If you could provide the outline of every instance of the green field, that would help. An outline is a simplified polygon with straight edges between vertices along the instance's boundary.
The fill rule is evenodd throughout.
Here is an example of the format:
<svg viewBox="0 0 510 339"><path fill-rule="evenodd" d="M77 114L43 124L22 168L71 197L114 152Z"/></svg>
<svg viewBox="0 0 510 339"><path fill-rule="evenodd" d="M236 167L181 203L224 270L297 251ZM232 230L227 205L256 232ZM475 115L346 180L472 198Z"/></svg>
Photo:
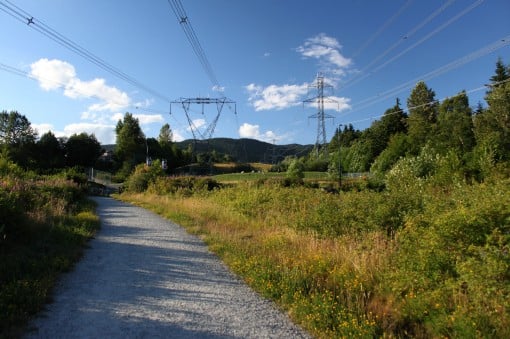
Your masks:
<svg viewBox="0 0 510 339"><path fill-rule="evenodd" d="M238 173L222 174L213 176L214 179L220 182L224 183L228 183L248 181L252 181L268 179L273 178L282 178L282 179L286 177L286 173L268 172L251 172L249 173ZM305 172L305 181L327 181L331 180L326 172Z"/></svg>

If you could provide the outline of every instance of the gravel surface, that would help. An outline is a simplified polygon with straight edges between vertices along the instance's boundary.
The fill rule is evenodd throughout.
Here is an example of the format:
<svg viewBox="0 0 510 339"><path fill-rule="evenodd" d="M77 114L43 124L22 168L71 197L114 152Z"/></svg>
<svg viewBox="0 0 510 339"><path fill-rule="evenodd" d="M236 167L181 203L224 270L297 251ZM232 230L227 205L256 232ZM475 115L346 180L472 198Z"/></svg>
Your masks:
<svg viewBox="0 0 510 339"><path fill-rule="evenodd" d="M97 197L98 213L101 219L101 229L91 242L82 259L71 272L63 276L56 288L53 301L29 326L26 338L246 338L305 338L310 337L290 321L287 316L278 311L272 302L263 299L232 274L218 258L209 252L203 242L198 238L188 234L179 226L149 211L108 198Z"/></svg>

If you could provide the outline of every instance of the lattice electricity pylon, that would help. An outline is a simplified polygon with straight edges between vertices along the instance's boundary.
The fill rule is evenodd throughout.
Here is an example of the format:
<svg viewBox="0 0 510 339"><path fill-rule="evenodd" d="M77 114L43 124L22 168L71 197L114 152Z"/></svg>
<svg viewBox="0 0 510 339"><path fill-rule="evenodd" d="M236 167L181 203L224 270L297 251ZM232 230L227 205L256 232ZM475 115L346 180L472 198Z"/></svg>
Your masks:
<svg viewBox="0 0 510 339"><path fill-rule="evenodd" d="M308 103L317 102L318 108L318 112L314 114L309 116L309 118L318 119L317 132L317 136L315 146L315 150L318 156L320 150L327 142L326 136L325 119L334 119L334 116L324 113L324 104L325 102L337 104L339 108L339 103L334 100L324 96L324 88L331 88L331 85L325 85L324 78L320 72L317 76L316 82L308 87L317 88L318 94L317 96L304 100L303 103Z"/></svg>
<svg viewBox="0 0 510 339"><path fill-rule="evenodd" d="M223 108L225 104L234 104L234 114L237 114L236 107L236 102L232 100L225 97L219 98L213 98L198 97L194 98L181 98L170 103L170 114L171 112L171 104L181 104L186 116L191 131L193 135L194 140L197 140L197 133L201 139L210 139L214 133L215 129ZM210 124L206 127L205 131L201 132L199 128L195 125L189 114L190 108L192 104L202 105L202 113L204 116L204 105L209 104L216 104L217 109L217 113L215 117Z"/></svg>

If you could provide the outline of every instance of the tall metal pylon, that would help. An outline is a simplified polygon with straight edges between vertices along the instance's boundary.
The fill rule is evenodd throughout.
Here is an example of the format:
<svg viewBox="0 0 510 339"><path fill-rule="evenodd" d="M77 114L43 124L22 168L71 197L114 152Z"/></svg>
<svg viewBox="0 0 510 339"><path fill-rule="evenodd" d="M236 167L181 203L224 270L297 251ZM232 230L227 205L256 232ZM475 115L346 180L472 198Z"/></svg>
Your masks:
<svg viewBox="0 0 510 339"><path fill-rule="evenodd" d="M339 106L338 102L334 100L324 96L324 88L332 88L332 85L325 84L324 80L324 76L320 73L318 73L316 80L317 81L308 87L313 88L317 88L317 96L304 100L303 103L312 103L317 102L318 112L314 114L309 116L309 118L317 119L317 134L315 146L314 148L317 156L318 156L320 151L327 143L325 121L327 119L333 119L334 116L324 113L324 104L325 102L337 104Z"/></svg>

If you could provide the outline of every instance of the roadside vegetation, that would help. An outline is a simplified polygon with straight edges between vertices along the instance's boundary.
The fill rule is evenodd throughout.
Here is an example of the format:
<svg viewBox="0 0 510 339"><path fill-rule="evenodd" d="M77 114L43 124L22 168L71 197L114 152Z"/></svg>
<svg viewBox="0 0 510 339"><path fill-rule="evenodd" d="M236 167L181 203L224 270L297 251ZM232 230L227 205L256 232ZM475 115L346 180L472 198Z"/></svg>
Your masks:
<svg viewBox="0 0 510 339"><path fill-rule="evenodd" d="M440 102L425 82L419 82L411 92L404 110L399 99L364 131L355 130L352 125L339 126L330 142L306 154L300 152L269 165L237 163L232 154L223 154L214 150L201 152L190 142L185 150L177 148L169 124L162 125L158 138L146 138L134 116L128 112L116 125L116 144L113 150L102 150L94 135L84 133L57 139L50 131L39 138L26 118L16 111L0 113L0 337L15 336L20 328L51 297L50 290L58 273L68 270L98 226L92 205L84 199L85 168L92 166L111 173L111 181L123 183L121 199L147 207L180 224L201 237L237 274L262 295L273 300L304 328L317 337L510 338L510 68L499 59L485 96L486 107L481 103L472 108L465 90Z"/></svg>
<svg viewBox="0 0 510 339"><path fill-rule="evenodd" d="M42 309L45 303L51 301L51 292L58 275L71 269L74 263L79 259L86 241L93 236L99 225L92 202L86 199L83 182L87 178L72 170L50 176L43 176L24 170L4 157L0 157L0 308L0 338L19 337L28 319Z"/></svg>
<svg viewBox="0 0 510 339"><path fill-rule="evenodd" d="M142 176L146 178L144 189L128 189L119 198L147 207L181 224L202 237L221 258L255 290L278 303L298 323L317 337L433 337L472 338L485 337L510 338L510 100L510 76L508 67L499 60L486 97L488 108L471 109L465 91L438 103L433 92L424 82L418 83L407 101L409 115L402 109L399 101L365 131L356 131L350 126L339 129L327 148L301 158L291 157L274 167L279 174L248 173L210 178L151 176L155 169L140 166L128 180ZM312 168L323 168L330 176L309 180L304 174ZM342 172L365 172L364 176L354 180L341 177Z"/></svg>

